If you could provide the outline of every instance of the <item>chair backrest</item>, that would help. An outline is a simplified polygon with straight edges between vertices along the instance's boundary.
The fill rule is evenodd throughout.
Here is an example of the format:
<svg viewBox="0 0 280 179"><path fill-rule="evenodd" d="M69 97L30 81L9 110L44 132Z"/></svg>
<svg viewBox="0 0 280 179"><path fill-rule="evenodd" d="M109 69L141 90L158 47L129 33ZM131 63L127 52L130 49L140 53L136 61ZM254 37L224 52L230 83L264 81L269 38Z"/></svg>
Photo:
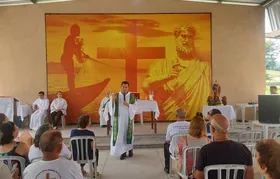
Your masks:
<svg viewBox="0 0 280 179"><path fill-rule="evenodd" d="M270 133L269 138L276 139L274 140L280 141L280 129L274 129L276 130L272 130Z"/></svg>
<svg viewBox="0 0 280 179"><path fill-rule="evenodd" d="M237 179L238 173L239 172L243 172L243 179L245 178L245 174L246 166L244 165L228 164L224 164L226 165L214 165L208 166L204 168L204 177L205 179L209 179L209 171L217 171L217 179L222 179L222 175L222 171L225 171L225 175L226 175L224 179ZM230 178L231 174L232 173L233 173L233 177L231 178Z"/></svg>
<svg viewBox="0 0 280 179"><path fill-rule="evenodd" d="M249 131L243 131L238 134L238 142L246 144L254 144L258 141L262 139L263 139L263 132L261 131L256 131L253 130Z"/></svg>
<svg viewBox="0 0 280 179"><path fill-rule="evenodd" d="M185 133L181 133L173 135L170 143L170 148L174 149L173 150L171 154L173 156L177 156L176 149L176 147L178 143L180 138L183 137L187 136L189 134Z"/></svg>
<svg viewBox="0 0 280 179"><path fill-rule="evenodd" d="M23 176L23 172L26 166L25 165L26 162L24 158L19 156L1 156L0 159L1 162L7 165L10 170L12 170L13 166L13 161L16 161L20 163L20 166L17 166L17 168L20 168L21 176Z"/></svg>
<svg viewBox="0 0 280 179"><path fill-rule="evenodd" d="M202 146L188 146L184 147L184 148L182 152L183 154L182 170L182 174L185 175L189 175L190 173L194 173L196 164L197 163L197 159L199 155L199 152ZM192 167L191 171L187 171L187 165L189 161L189 160L193 160L191 161L192 163ZM191 155L193 156L190 156Z"/></svg>
<svg viewBox="0 0 280 179"><path fill-rule="evenodd" d="M95 157L95 149L96 148L92 147L92 159L90 159L89 150L88 150L91 145L91 141L92 141L94 145L95 141L95 137L91 136L78 136L76 137L72 137L70 138L71 150L73 158L73 159L77 159L74 161L76 161L80 164L85 164L89 162L90 161L91 163L95 162L96 158ZM74 151L76 151L76 153L74 154ZM73 145L74 144L76 145Z"/></svg>
<svg viewBox="0 0 280 179"><path fill-rule="evenodd" d="M256 146L255 145L257 144L245 144L248 149L249 149L251 153L253 158L257 157L256 156Z"/></svg>

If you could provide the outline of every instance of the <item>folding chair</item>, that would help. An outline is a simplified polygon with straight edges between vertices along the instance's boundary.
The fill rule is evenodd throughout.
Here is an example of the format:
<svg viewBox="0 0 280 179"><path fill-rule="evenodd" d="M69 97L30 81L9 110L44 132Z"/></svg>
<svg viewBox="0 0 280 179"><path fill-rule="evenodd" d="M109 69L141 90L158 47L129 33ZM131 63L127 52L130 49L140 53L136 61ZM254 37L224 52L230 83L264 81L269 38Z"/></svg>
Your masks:
<svg viewBox="0 0 280 179"><path fill-rule="evenodd" d="M201 146L186 146L183 150L183 156L182 171L180 172L176 172L178 173L180 177L188 179L189 175L194 173L196 164L197 163L197 159L199 155L198 155L201 148ZM187 166L188 160L192 160L193 162L191 171L187 171ZM189 155L192 154L192 156Z"/></svg>
<svg viewBox="0 0 280 179"><path fill-rule="evenodd" d="M176 152L176 147L178 143L180 137L184 137L188 135L185 133L183 134L179 134L173 135L171 140L170 147L170 148L174 149L170 155L169 170L169 177L171 176L172 170L172 164L173 160L177 160L178 158L178 154Z"/></svg>
<svg viewBox="0 0 280 179"><path fill-rule="evenodd" d="M71 150L74 161L75 161L80 164L86 164L88 163L90 170L90 177L93 178L93 168L92 164L94 163L94 166L95 178L97 178L97 169L95 151L95 147L92 147L93 155L92 153L93 158L91 160L89 157L88 149L91 144L91 140L94 146L95 140L95 138L91 136L79 136L77 137L72 137L70 138ZM74 145L73 146L74 142L76 145L76 154L73 153ZM85 143L85 147L84 145ZM85 150L85 154L84 152ZM74 156L75 155L77 156Z"/></svg>
<svg viewBox="0 0 280 179"><path fill-rule="evenodd" d="M24 158L19 156L1 156L0 159L1 162L7 165L10 170L13 168L12 161L16 161L20 163L20 166L16 167L18 168L20 167L21 176L23 176L23 172L26 166L25 165L26 162Z"/></svg>
<svg viewBox="0 0 280 179"><path fill-rule="evenodd" d="M245 179L245 174L246 166L244 165L228 164L224 164L226 165L214 165L208 166L204 168L204 177L205 179L209 179L208 173L210 172L208 171L217 171L217 179L222 179L222 170L223 172L224 170L226 175L224 179L229 179L232 172L233 174L233 178L230 178L233 179L237 179L238 170L239 172L243 171L243 179Z"/></svg>
<svg viewBox="0 0 280 179"><path fill-rule="evenodd" d="M256 144L256 142L262 139L263 139L263 133L262 131L258 131L252 130L250 131L244 131L239 133L238 136L238 142L246 144Z"/></svg>

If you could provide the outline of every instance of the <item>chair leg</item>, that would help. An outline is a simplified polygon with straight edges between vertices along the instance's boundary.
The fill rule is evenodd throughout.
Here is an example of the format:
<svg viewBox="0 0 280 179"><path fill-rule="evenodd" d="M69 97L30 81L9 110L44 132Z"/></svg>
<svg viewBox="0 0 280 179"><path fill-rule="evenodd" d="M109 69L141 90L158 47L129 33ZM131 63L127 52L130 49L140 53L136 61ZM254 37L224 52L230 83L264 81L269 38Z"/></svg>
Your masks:
<svg viewBox="0 0 280 179"><path fill-rule="evenodd" d="M90 171L90 178L93 179L93 167L91 162L89 161L88 163Z"/></svg>
<svg viewBox="0 0 280 179"><path fill-rule="evenodd" d="M94 165L95 179L99 178L98 177L98 176L97 173L98 175L97 169L97 165L95 160Z"/></svg>
<svg viewBox="0 0 280 179"><path fill-rule="evenodd" d="M171 177L172 171L172 158L170 156L169 167L169 177Z"/></svg>

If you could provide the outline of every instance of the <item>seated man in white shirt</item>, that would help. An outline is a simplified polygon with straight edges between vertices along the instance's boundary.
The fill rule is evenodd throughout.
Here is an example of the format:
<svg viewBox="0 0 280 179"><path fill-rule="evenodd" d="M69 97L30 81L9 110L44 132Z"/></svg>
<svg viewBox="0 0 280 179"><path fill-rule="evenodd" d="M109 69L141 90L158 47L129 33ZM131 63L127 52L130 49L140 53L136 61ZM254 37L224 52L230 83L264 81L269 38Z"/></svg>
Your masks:
<svg viewBox="0 0 280 179"><path fill-rule="evenodd" d="M41 137L43 133L49 130L52 130L52 126L49 124L43 124L43 125L39 127L39 128L36 132L34 140L34 144L30 147L28 155L29 161L33 163L39 161L43 158L43 154L39 147L39 142ZM70 151L67 146L63 143L62 144L62 149L60 154L58 155L61 157L63 157L67 159L71 160L72 156L72 155Z"/></svg>
<svg viewBox="0 0 280 179"><path fill-rule="evenodd" d="M43 123L44 125L44 121L47 116L49 107L49 100L45 98L45 95L43 91L40 91L38 94L39 98L34 102L32 106L34 111L30 118L30 125L29 125L31 130L37 130Z"/></svg>
<svg viewBox="0 0 280 179"><path fill-rule="evenodd" d="M164 171L167 173L169 173L169 169L170 155L175 149L176 145L172 146L170 146L170 144L172 137L173 136L177 134L187 134L188 132L190 123L185 121L186 119L186 113L185 109L180 108L176 110L176 117L177 121L171 124L169 124L167 129L166 136L166 141L164 144L164 148L165 166Z"/></svg>
<svg viewBox="0 0 280 179"><path fill-rule="evenodd" d="M83 179L83 176L80 170L79 166L72 161L64 159L59 159L59 154L61 153L63 140L61 132L54 130L48 130L41 136L39 145L41 150L43 153L43 160L40 161L29 165L24 171L23 176L24 179L40 179L53 178L74 179Z"/></svg>

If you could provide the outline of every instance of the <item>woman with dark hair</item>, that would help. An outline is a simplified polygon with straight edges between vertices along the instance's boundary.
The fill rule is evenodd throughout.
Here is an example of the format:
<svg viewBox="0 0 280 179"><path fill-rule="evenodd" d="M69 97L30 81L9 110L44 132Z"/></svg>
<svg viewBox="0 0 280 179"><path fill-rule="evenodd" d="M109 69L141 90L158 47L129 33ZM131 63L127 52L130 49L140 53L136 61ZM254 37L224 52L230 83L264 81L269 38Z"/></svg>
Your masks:
<svg viewBox="0 0 280 179"><path fill-rule="evenodd" d="M17 126L12 122L8 122L3 124L0 126L1 139L0 140L0 157L3 156L19 156L24 158L26 162L26 166L27 165L29 164L28 157L29 148L28 145L23 142L16 142L14 139L18 136L19 130ZM18 167L20 171L20 166L18 163ZM16 161L12 163L17 163Z"/></svg>
<svg viewBox="0 0 280 179"><path fill-rule="evenodd" d="M51 112L51 116L52 122L54 129L57 129L58 125L61 120L61 117L65 115L66 115L67 105L66 99L62 98L62 93L63 92L59 91L57 93L57 98L53 100L50 106Z"/></svg>
<svg viewBox="0 0 280 179"><path fill-rule="evenodd" d="M95 137L95 136L94 132L87 129L91 124L91 120L89 116L87 115L83 115L79 117L78 122L78 128L71 131L70 137L85 136L90 136ZM93 157L93 149L95 149L96 164L98 165L99 153L99 151L96 145L97 144L92 142L94 141L88 141L92 144L90 145L88 145L88 150L89 158L92 159ZM76 153L77 155L76 147L76 143L72 143L73 147L73 157L75 162L77 159ZM81 164L81 170L84 176L86 173L86 171L84 169L85 164ZM86 145L86 142L84 142L84 147L83 145L84 149Z"/></svg>
<svg viewBox="0 0 280 179"><path fill-rule="evenodd" d="M7 123L8 122L8 118L7 117L4 113L0 113L0 127L3 123Z"/></svg>
<svg viewBox="0 0 280 179"><path fill-rule="evenodd" d="M36 132L34 140L34 143L30 148L28 155L29 160L31 161L37 158L38 159L43 157L43 153L42 152L39 148L39 143L41 135L45 132L49 130L52 130L52 126L49 124L42 124L44 125L40 126ZM60 155L62 157L64 157L70 160L71 158L71 153L66 145L63 142L62 149Z"/></svg>
<svg viewBox="0 0 280 179"><path fill-rule="evenodd" d="M258 170L262 176L263 175L265 178L266 179L279 179L280 177L280 145L276 140L272 139L268 139L266 140L265 140L257 142L256 147L256 151L257 151L256 155L256 159L258 166Z"/></svg>

